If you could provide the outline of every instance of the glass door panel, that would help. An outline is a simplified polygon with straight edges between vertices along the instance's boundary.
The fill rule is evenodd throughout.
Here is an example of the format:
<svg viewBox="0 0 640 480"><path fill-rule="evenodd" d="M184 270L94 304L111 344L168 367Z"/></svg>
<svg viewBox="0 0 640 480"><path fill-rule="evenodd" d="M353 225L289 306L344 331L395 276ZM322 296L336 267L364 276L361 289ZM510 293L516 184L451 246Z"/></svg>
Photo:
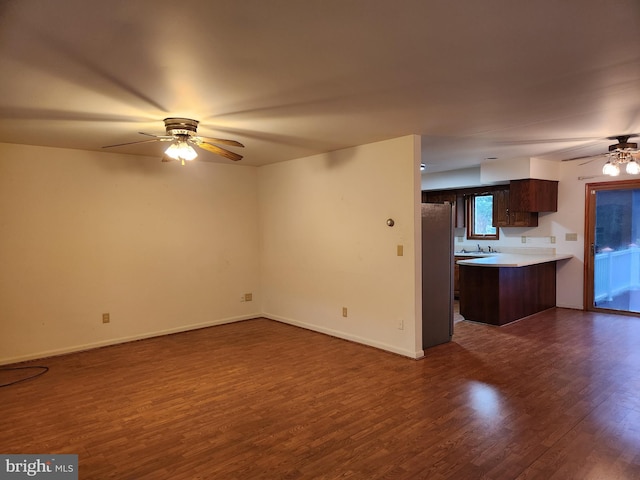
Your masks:
<svg viewBox="0 0 640 480"><path fill-rule="evenodd" d="M595 228L592 247L593 263L593 307L636 313L640 313L640 189L631 188L625 189L595 190Z"/></svg>

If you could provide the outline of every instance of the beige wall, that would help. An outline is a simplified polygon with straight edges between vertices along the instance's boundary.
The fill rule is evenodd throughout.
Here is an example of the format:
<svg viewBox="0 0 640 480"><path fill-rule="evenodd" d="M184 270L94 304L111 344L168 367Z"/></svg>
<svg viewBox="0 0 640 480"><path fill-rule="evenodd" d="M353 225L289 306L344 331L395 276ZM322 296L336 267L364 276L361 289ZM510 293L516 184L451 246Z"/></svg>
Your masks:
<svg viewBox="0 0 640 480"><path fill-rule="evenodd" d="M419 166L420 139L416 135L261 167L259 174L263 311L267 317L371 345L413 357L421 355L419 342L421 326L415 319L421 315L416 266L419 261ZM404 257L397 256L397 245L404 245ZM396 220L393 229L385 225L388 217ZM348 308L348 318L342 316L342 307ZM405 329L398 329L401 321Z"/></svg>
<svg viewBox="0 0 640 480"><path fill-rule="evenodd" d="M7 363L255 317L262 315L414 357L421 355L420 340L419 256L419 137L411 136L259 168L209 163L161 164L156 158L0 143L0 363ZM253 293L253 302L239 302L243 293ZM102 324L102 313L111 315L111 323ZM396 248L403 244L405 256L397 257ZM386 218L395 218L396 227L387 227ZM348 318L342 318L342 306L348 307Z"/></svg>
<svg viewBox="0 0 640 480"><path fill-rule="evenodd" d="M421 355L420 250L419 242L420 138L410 136L258 168L210 163L161 164L154 158L0 143L0 364L264 315L268 317L414 357ZM583 165L572 161L560 164L559 212L541 214L538 228L501 229L500 245L521 246L521 236L527 236L527 247L549 247L553 235L557 252L574 254L574 259L558 263L558 306L582 308L584 209L584 184L612 179L600 176L601 162L596 161ZM253 292L254 302L240 302L241 294ZM103 325L101 319L104 312L111 313L111 324ZM566 233L578 233L578 242L565 240ZM396 256L397 245L404 245L404 257ZM388 228L386 218L394 218L396 227ZM342 307L348 307L348 318L342 317Z"/></svg>
<svg viewBox="0 0 640 480"><path fill-rule="evenodd" d="M235 320L255 317L260 311L257 180L257 168L213 163L162 164L155 158L40 147L0 144L0 362L4 363ZM240 295L251 292L255 302L240 303ZM102 325L102 313L111 314L111 324Z"/></svg>

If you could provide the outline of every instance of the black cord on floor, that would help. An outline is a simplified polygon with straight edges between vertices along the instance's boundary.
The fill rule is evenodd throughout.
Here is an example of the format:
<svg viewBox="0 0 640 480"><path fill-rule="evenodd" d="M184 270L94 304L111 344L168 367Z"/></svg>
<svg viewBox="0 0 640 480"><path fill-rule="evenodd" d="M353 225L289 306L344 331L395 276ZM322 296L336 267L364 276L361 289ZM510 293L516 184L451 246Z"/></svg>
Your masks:
<svg viewBox="0 0 640 480"><path fill-rule="evenodd" d="M28 377L16 380L9 383L4 384L0 384L0 387L6 387L41 376L49 370L49 367L43 366L26 366L22 367L0 367L0 371L10 371L21 370L36 369L41 370L33 375Z"/></svg>

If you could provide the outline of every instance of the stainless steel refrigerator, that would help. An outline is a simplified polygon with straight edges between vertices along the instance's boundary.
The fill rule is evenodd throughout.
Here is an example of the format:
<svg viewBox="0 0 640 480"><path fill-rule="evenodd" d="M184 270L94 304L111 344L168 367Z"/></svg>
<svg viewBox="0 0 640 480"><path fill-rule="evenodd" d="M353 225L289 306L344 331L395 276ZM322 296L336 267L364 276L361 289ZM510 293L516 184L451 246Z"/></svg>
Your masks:
<svg viewBox="0 0 640 480"><path fill-rule="evenodd" d="M453 334L453 211L451 203L422 203L422 337L423 349L450 341Z"/></svg>

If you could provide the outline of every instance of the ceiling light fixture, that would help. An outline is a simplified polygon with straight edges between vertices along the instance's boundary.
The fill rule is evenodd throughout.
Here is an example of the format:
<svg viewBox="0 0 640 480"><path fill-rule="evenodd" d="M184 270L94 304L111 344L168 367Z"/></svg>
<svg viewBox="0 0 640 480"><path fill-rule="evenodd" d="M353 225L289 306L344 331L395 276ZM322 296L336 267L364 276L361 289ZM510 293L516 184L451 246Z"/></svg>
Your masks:
<svg viewBox="0 0 640 480"><path fill-rule="evenodd" d="M607 161L602 170L603 174L611 176L618 176L620 173L620 169L618 164L616 163L612 163L611 161Z"/></svg>
<svg viewBox="0 0 640 480"><path fill-rule="evenodd" d="M627 164L626 168L626 172L629 174L635 175L640 174L640 166L635 159L632 158Z"/></svg>
<svg viewBox="0 0 640 480"><path fill-rule="evenodd" d="M626 164L625 170L629 174L635 175L640 174L640 166L630 151L614 151L608 154L609 159L604 165L602 170L603 174L611 176L618 176L621 170L619 166Z"/></svg>
<svg viewBox="0 0 640 480"><path fill-rule="evenodd" d="M634 154L638 154L638 144L634 142L629 142L629 138L638 135L634 134L612 137L608 138L618 140L618 143L609 146L609 150L607 154L608 160L603 167L603 174L611 176L618 176L620 173L620 165L627 164L625 169L628 174L636 175L640 173L640 166L635 159Z"/></svg>
<svg viewBox="0 0 640 480"><path fill-rule="evenodd" d="M166 135L158 135L141 132L139 133L148 137L152 137L152 139L103 146L102 148L122 147L130 145L154 142L171 142L170 146L165 150L165 154L162 158L162 162L168 162L175 159L180 160L182 165L185 165L185 160L190 161L199 156L193 146L198 147L234 161L242 160L243 156L231 151L217 145L217 143L238 147L244 147L244 145L235 140L215 138L201 137L197 135L197 127L199 123L197 120L175 117L164 118Z"/></svg>
<svg viewBox="0 0 640 480"><path fill-rule="evenodd" d="M170 157L176 160L180 160L182 165L184 165L185 160L190 161L194 159L198 156L194 148L189 145L187 141L189 137L186 135L177 135L177 139L166 149L165 154Z"/></svg>

